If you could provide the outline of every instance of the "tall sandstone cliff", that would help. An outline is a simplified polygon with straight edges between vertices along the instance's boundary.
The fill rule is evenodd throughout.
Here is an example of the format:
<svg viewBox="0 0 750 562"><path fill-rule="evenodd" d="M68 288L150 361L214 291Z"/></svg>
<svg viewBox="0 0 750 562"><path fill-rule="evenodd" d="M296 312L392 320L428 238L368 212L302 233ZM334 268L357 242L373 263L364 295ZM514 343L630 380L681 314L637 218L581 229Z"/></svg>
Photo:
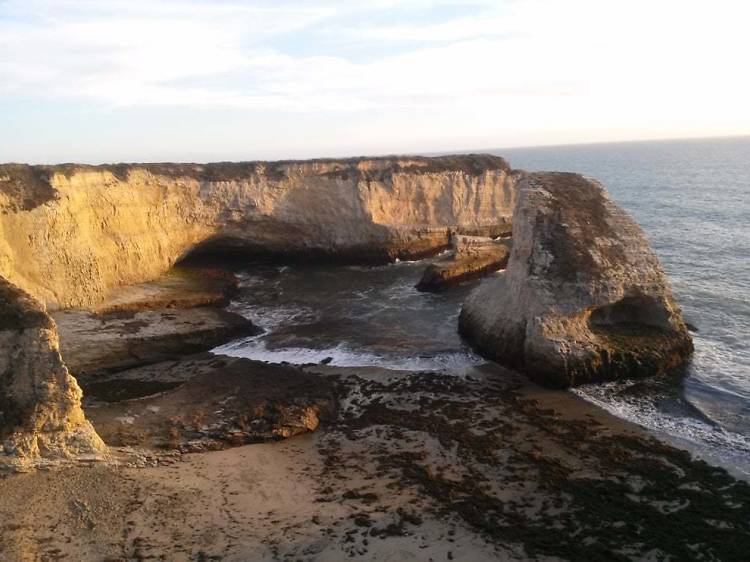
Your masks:
<svg viewBox="0 0 750 562"><path fill-rule="evenodd" d="M107 166L0 166L0 275L52 307L85 307L101 301L112 288L155 278L196 247L202 246L216 250L238 247L253 251L365 261L387 261L396 257L420 255L449 245L450 233L491 233L511 219L514 200L514 182L508 163L494 156L455 156L432 158L386 158L265 163L111 165Z"/></svg>
<svg viewBox="0 0 750 562"><path fill-rule="evenodd" d="M575 174L515 172L499 157L469 155L432 158L385 158L266 163L29 166L0 165L0 437L6 454L18 458L75 456L85 452L102 454L105 448L82 414L80 390L60 356L55 325L45 308L91 307L101 302L112 289L157 278L191 251L240 250L302 257L375 262L422 255L447 247L453 234L500 234L513 222L513 247L505 275L485 282L467 299L460 317L460 330L485 355L522 370L539 382L560 387L601 380L663 373L684 365L693 347L669 284L641 229L609 198L601 185Z"/></svg>

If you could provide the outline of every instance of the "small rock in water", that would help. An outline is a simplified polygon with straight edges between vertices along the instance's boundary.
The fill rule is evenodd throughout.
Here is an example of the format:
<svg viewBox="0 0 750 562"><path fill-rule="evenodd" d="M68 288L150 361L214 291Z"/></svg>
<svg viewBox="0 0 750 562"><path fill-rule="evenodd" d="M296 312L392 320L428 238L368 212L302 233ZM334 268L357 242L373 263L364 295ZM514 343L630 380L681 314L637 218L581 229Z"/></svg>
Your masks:
<svg viewBox="0 0 750 562"><path fill-rule="evenodd" d="M330 356L321 360L320 363L325 365L329 364L333 361L333 357L330 357Z"/></svg>

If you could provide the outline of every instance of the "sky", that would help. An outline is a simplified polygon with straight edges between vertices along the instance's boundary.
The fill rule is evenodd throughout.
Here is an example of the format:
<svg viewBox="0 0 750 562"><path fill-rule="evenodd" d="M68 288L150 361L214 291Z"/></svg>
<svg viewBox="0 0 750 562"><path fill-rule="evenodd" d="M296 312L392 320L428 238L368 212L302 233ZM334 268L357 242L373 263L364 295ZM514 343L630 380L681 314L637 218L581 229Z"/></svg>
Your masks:
<svg viewBox="0 0 750 562"><path fill-rule="evenodd" d="M248 160L475 150L519 146L750 134L750 3L744 0L401 0L0 0L0 160L35 163L79 162Z"/></svg>

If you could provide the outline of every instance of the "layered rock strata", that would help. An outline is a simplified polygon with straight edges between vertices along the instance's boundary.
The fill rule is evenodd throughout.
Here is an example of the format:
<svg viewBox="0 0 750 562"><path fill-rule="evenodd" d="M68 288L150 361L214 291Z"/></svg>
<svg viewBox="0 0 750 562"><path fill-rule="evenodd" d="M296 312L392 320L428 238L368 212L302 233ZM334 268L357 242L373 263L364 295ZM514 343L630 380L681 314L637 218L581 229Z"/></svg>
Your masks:
<svg viewBox="0 0 750 562"><path fill-rule="evenodd" d="M263 331L242 316L222 309L207 307L185 309L149 310L95 314L80 310L57 311L52 314L59 328L61 349L67 365L77 377L89 376L177 358L183 355L209 350L232 339L258 334Z"/></svg>
<svg viewBox="0 0 750 562"><path fill-rule="evenodd" d="M20 289L0 278L0 445L0 460L11 465L22 466L41 457L50 459L89 455L106 456L106 448L84 416L81 406L81 390L63 362L59 350L56 326L42 305Z"/></svg>
<svg viewBox="0 0 750 562"><path fill-rule="evenodd" d="M116 288L107 295L104 302L94 307L92 311L97 314L105 314L117 312L194 308L203 306L222 307L228 305L231 297L238 288L238 280L233 273L223 269L213 268L176 266L157 279L139 284Z"/></svg>
<svg viewBox="0 0 750 562"><path fill-rule="evenodd" d="M692 352L692 342L667 278L641 230L633 220L611 200L600 184L576 174L562 173L527 174L519 183L513 223L513 247L506 271L500 278L485 281L465 302L460 317L460 331L480 352L500 362L521 369L536 381L558 387L622 378L663 374L683 366Z"/></svg>

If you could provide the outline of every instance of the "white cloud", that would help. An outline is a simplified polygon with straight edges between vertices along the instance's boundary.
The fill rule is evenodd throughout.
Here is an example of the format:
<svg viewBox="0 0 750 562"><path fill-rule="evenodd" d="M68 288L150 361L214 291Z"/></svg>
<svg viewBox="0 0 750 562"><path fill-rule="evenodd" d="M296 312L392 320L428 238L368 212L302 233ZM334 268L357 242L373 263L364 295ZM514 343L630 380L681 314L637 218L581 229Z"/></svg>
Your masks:
<svg viewBox="0 0 750 562"><path fill-rule="evenodd" d="M744 70L750 37L744 30L750 11L743 1L725 0L709 2L633 0L628 2L529 0L460 2L456 0L280 1L187 1L12 0L0 3L0 100L13 96L82 100L104 107L170 106L301 113L387 111L402 116L409 111L426 117L415 118L420 133L432 139L440 130L452 130L455 137L485 134L489 138L499 130L547 131L551 139L560 131L676 130L689 125L750 127L750 76ZM372 133L386 135L391 121L371 124Z"/></svg>

